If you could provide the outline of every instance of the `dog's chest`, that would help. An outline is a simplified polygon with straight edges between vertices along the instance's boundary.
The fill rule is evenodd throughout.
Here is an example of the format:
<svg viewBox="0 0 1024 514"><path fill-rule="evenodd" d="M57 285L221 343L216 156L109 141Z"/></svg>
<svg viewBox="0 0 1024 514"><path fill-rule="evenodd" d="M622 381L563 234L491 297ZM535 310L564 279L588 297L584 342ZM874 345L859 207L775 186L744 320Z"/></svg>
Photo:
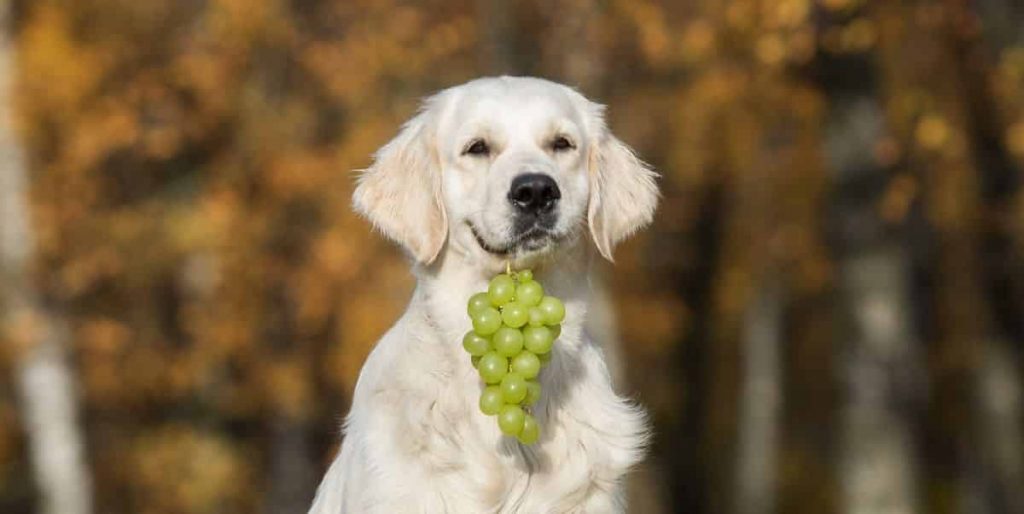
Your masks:
<svg viewBox="0 0 1024 514"><path fill-rule="evenodd" d="M543 435L538 443L528 447L500 434L494 418L483 415L476 406L480 387L476 375L454 377L440 386L434 408L448 408L448 413L430 415L437 433L431 440L446 442L435 450L440 454L457 451L458 459L436 459L426 461L428 476L445 477L438 485L441 492L450 484L459 497L470 495L476 499L478 507L499 512L546 512L564 501L571 503L592 491L609 491L615 488L619 479L639 457L643 439L644 423L642 413L610 391L606 376L592 371L584 362L572 362L568 359L586 359L587 355L560 354L542 378L545 396L533 409L542 427ZM457 402L445 401L444 398L459 398ZM458 444L448 445L454 439Z"/></svg>

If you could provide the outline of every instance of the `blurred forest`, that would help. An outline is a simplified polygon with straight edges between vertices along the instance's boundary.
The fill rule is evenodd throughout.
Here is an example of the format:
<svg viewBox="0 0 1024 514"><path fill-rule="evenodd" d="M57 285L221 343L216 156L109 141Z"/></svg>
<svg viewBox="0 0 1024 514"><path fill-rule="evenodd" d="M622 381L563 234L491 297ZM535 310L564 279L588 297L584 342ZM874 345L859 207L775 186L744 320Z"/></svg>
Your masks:
<svg viewBox="0 0 1024 514"><path fill-rule="evenodd" d="M431 91L485 74L532 74L564 82L609 105L611 127L662 173L663 200L654 227L622 248L606 276L620 332L621 390L648 406L657 430L651 456L630 480L632 513L1024 513L1024 190L1024 4L1019 0L259 0L0 0L0 512L58 514L305 513L317 482L337 449L340 422L363 359L408 301L412 283L404 257L350 211L353 174Z"/></svg>

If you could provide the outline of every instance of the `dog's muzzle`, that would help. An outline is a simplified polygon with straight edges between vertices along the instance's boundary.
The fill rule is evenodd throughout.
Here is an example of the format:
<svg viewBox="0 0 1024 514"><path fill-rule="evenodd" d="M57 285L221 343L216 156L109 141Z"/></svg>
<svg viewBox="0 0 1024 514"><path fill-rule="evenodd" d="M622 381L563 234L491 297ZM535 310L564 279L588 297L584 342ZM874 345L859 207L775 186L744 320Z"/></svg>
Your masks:
<svg viewBox="0 0 1024 514"><path fill-rule="evenodd" d="M526 239L540 237L552 229L557 221L557 206L561 197L561 192L556 181L549 175L541 173L525 173L513 178L508 194L508 199L514 208L515 216L513 230L516 237Z"/></svg>

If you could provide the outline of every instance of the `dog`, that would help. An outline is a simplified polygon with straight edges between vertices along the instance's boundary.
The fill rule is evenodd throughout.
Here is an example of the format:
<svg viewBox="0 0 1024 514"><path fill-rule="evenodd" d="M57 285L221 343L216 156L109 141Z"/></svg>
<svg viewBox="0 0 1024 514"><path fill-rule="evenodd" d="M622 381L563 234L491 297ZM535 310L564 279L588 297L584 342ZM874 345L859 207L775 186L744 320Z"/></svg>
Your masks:
<svg viewBox="0 0 1024 514"><path fill-rule="evenodd" d="M396 513L624 513L623 476L644 454L649 431L643 409L614 393L602 350L583 328L591 295L590 270L596 258L611 259L615 245L652 221L659 197L655 172L607 129L603 108L569 87L539 78L502 76L474 80L432 95L360 175L353 197L355 210L411 254L417 286L405 313L377 344L363 365L344 426L343 444L318 489L309 514ZM531 269L550 294L564 299L567 315L550 361L539 377L544 393L532 410L542 431L539 441L529 447L501 434L494 419L479 412L480 378L461 346L462 336L472 327L466 311L467 299L510 265L514 269Z"/></svg>

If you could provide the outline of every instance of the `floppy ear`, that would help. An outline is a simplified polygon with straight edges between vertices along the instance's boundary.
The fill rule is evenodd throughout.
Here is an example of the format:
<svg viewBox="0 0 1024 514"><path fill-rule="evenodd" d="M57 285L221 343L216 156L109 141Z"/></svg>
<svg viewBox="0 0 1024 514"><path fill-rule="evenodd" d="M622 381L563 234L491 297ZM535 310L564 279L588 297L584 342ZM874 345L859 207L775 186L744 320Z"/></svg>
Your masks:
<svg viewBox="0 0 1024 514"><path fill-rule="evenodd" d="M448 225L442 199L440 165L434 141L433 127L429 124L429 100L422 111L403 126L399 134L376 153L373 165L361 172L353 197L355 210L369 220L387 237L403 245L417 261L429 265L440 252L447 237Z"/></svg>
<svg viewBox="0 0 1024 514"><path fill-rule="evenodd" d="M592 148L590 157L591 181L588 216L589 225L596 247L607 260L613 261L612 252L615 245L651 222L658 200L658 191L656 183L656 173L638 158L631 149L602 126L600 130L600 136Z"/></svg>

